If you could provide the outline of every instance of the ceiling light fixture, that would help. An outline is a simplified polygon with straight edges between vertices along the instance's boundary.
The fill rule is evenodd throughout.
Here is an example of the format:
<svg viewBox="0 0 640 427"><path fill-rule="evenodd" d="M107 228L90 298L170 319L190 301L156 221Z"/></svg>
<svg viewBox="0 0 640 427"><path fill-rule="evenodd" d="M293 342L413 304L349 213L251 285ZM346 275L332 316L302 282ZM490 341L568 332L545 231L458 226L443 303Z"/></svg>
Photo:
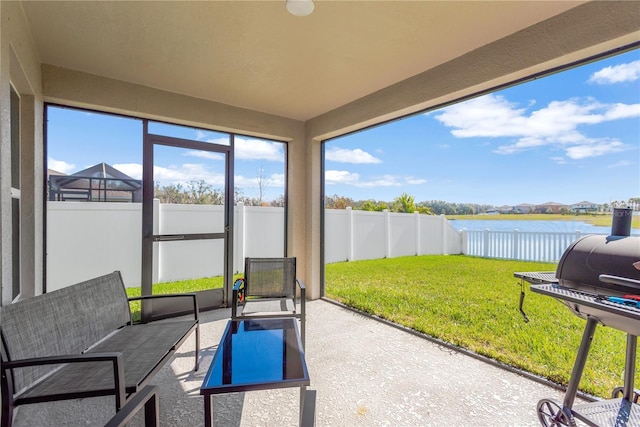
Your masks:
<svg viewBox="0 0 640 427"><path fill-rule="evenodd" d="M315 6L312 0L286 0L286 7L287 11L293 15L298 16L306 16L312 13L315 7Z"/></svg>

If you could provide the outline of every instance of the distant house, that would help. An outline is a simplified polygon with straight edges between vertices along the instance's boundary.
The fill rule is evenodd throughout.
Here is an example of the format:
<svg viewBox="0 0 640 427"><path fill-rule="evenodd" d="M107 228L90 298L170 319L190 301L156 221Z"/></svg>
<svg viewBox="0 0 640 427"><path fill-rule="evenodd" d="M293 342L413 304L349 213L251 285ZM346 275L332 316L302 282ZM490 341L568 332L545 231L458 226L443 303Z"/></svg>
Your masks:
<svg viewBox="0 0 640 427"><path fill-rule="evenodd" d="M554 202L547 202L547 203L536 205L533 211L535 213L550 213L557 214L569 211L569 205L562 204Z"/></svg>
<svg viewBox="0 0 640 427"><path fill-rule="evenodd" d="M513 213L527 214L533 212L536 207L535 205L529 204L520 204L515 206L514 206L512 210Z"/></svg>
<svg viewBox="0 0 640 427"><path fill-rule="evenodd" d="M599 207L600 206L596 204L591 202L586 201L582 201L577 203L570 205L570 209L572 212L579 213L585 213L594 212L598 211Z"/></svg>
<svg viewBox="0 0 640 427"><path fill-rule="evenodd" d="M48 171L48 197L50 201L124 202L142 202L142 181L134 179L105 163L101 163L70 175L66 175L52 170Z"/></svg>

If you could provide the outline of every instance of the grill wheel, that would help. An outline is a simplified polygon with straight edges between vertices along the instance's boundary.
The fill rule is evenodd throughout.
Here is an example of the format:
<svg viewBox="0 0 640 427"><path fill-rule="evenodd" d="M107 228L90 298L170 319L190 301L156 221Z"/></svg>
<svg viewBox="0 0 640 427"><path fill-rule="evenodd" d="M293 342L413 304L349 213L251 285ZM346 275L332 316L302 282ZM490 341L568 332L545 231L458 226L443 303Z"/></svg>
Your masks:
<svg viewBox="0 0 640 427"><path fill-rule="evenodd" d="M539 419L543 427L576 427L576 423L570 409L566 408L559 402L554 399L543 399L538 402L537 409Z"/></svg>

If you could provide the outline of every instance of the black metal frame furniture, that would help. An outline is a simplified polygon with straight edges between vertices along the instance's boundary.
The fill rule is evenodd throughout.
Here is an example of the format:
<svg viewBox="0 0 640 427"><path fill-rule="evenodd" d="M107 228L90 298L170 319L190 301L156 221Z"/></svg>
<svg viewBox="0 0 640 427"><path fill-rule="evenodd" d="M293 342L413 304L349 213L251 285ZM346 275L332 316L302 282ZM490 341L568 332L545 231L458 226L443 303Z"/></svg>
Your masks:
<svg viewBox="0 0 640 427"><path fill-rule="evenodd" d="M195 294L163 295L127 297L120 272L115 272L55 291L23 300L0 308L1 325L2 389L2 410L1 427L8 427L12 425L14 407L25 404L88 397L114 395L117 413L133 395L143 388L173 355L178 347L195 331L195 369L197 371L200 341L197 298ZM129 302L133 300L147 300L156 298L190 299L193 303L193 319L180 318L160 322L132 323Z"/></svg>
<svg viewBox="0 0 640 427"><path fill-rule="evenodd" d="M213 423L213 396L219 394L296 387L300 387L300 421L302 426L313 425L309 419L315 419L315 390L307 397L307 388L310 384L310 378L306 363L304 351L295 318L265 318L234 320L228 322L210 366L200 389L200 394L204 396L204 405L205 427L211 427ZM303 419L308 424L303 424Z"/></svg>
<svg viewBox="0 0 640 427"><path fill-rule="evenodd" d="M300 329L303 348L305 344L305 312L306 290L303 282L296 278L296 257L272 258L256 258L246 257L245 262L244 278L236 280L233 288L232 305L232 320L243 319L278 317L293 317L300 319L301 325ZM297 292L298 288L300 292L300 312L297 311Z"/></svg>
<svg viewBox="0 0 640 427"><path fill-rule="evenodd" d="M638 405L638 392L634 389L637 337L640 333L640 308L632 307L612 302L598 294L580 289L569 288L558 284L558 280L553 273L526 273L514 273L514 276L530 283L530 291L555 298L562 302L576 315L586 320L586 324L574 363L570 379L562 402L549 398L542 399L538 402L537 409L539 420L544 427L576 427L577 420L591 427L609 427L638 426L640 421L640 405ZM598 323L627 332L627 341L624 374L624 385L613 390L611 399L574 405L580 383L596 328ZM623 285L640 287L640 281L626 278L611 278L612 276L600 275L600 280L605 283L611 280L615 280Z"/></svg>
<svg viewBox="0 0 640 427"><path fill-rule="evenodd" d="M133 417L144 407L145 416L144 427L159 427L159 406L157 392L157 386L153 385L147 385L126 403L121 410L116 413L103 427L126 427Z"/></svg>

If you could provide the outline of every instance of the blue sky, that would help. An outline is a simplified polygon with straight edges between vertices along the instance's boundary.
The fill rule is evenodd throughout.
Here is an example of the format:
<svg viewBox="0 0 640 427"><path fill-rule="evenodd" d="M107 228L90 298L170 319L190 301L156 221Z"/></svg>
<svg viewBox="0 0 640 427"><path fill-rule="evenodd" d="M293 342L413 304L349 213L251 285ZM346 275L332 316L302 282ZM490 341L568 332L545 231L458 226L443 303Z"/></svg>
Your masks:
<svg viewBox="0 0 640 427"><path fill-rule="evenodd" d="M586 200L596 203L608 203L640 196L640 50L631 52L480 97L442 109L429 112L330 141L326 145L326 194L350 197L357 200L368 199L390 201L404 192L414 197L416 201L437 200L461 203L480 203L493 205L554 202L569 204Z"/></svg>
<svg viewBox="0 0 640 427"><path fill-rule="evenodd" d="M71 109L51 108L48 115L48 168L62 173L73 174L103 161L135 179L142 179L142 121L123 117ZM239 136L235 137L235 185L247 197L257 198L260 192L257 178L262 177L263 187L263 200L274 200L284 193L284 166L285 152L283 143ZM215 189L222 190L224 186L224 157L218 153L169 147L156 146L154 153L154 180L161 185L186 184L190 181L205 181ZM157 134L224 145L230 144L228 134L151 122L148 132Z"/></svg>
<svg viewBox="0 0 640 427"><path fill-rule="evenodd" d="M326 142L326 194L344 196L359 200L391 201L404 192L413 196L417 202L431 200L495 205L554 202L569 204L586 200L596 203L608 203L640 196L640 51L636 50L441 109L417 115ZM48 168L70 174L101 162L108 163L134 178L141 178L142 144L142 123L138 120L74 110L53 108L49 111ZM248 197L258 197L258 176L266 183L264 200L274 199L284 193L284 152L282 143L237 136L235 155L235 185ZM203 179L215 188L223 188L223 163L221 156L192 150L165 149L156 151L154 178L164 185ZM153 123L150 130L155 133L214 143L226 143L225 134Z"/></svg>

